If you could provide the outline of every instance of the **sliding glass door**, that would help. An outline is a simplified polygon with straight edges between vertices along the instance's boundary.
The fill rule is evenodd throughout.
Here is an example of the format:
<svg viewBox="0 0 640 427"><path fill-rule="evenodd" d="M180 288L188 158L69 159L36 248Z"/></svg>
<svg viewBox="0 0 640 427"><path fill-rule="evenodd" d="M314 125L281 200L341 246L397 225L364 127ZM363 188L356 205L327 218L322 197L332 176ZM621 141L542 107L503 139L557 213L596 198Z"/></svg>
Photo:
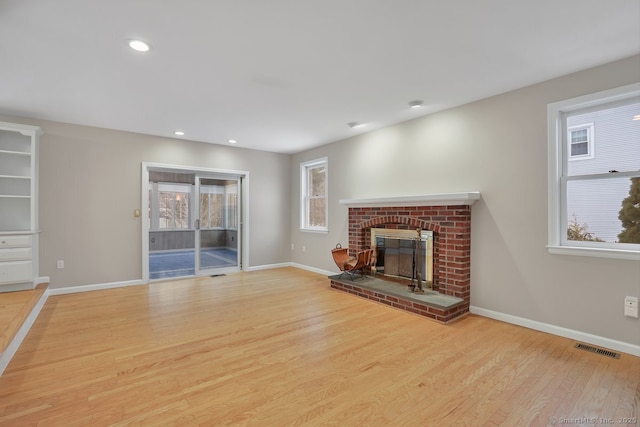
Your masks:
<svg viewBox="0 0 640 427"><path fill-rule="evenodd" d="M149 222L148 241L149 279L162 279L195 275L195 257L194 230L192 226L194 189L193 180L193 174L154 172L150 173L149 188Z"/></svg>
<svg viewBox="0 0 640 427"><path fill-rule="evenodd" d="M196 233L195 240L197 249L196 260L196 270L198 275L215 274L229 270L236 270L240 268L240 244L241 240L240 215L240 178L196 176L196 185L199 217L196 222Z"/></svg>
<svg viewBox="0 0 640 427"><path fill-rule="evenodd" d="M213 275L242 270L241 198L243 175L194 171L186 169L149 168L146 187L148 191L148 221L144 231L148 235L142 251L147 252L148 279L152 280L203 275Z"/></svg>

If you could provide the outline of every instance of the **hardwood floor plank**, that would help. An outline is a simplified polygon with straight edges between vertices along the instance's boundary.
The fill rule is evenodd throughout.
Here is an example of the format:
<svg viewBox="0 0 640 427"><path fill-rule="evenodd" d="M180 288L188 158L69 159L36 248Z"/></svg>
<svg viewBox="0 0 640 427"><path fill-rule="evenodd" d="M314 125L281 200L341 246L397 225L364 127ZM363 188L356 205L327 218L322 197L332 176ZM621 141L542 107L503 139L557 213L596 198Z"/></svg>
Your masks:
<svg viewBox="0 0 640 427"><path fill-rule="evenodd" d="M547 425L551 416L566 417L581 413L637 417L640 359L626 354L615 360L573 349L573 341L472 315L446 326L413 314L332 290L326 277L291 267L270 270L154 283L148 285L50 297L40 315L0 381L0 425L100 426L105 425L384 425Z"/></svg>

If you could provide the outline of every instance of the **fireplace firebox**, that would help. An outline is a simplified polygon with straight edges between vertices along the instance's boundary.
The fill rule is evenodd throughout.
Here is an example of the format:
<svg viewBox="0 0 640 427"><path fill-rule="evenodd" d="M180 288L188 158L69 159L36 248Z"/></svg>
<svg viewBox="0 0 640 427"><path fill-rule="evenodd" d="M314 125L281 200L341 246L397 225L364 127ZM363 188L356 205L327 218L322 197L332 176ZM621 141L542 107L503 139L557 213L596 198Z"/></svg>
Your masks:
<svg viewBox="0 0 640 427"><path fill-rule="evenodd" d="M373 275L380 274L385 277L411 279L412 283L420 281L416 286L420 287L424 284L426 288L432 288L433 282L433 232L429 230L404 230L381 228L371 228L371 246L375 251L375 263L371 266Z"/></svg>

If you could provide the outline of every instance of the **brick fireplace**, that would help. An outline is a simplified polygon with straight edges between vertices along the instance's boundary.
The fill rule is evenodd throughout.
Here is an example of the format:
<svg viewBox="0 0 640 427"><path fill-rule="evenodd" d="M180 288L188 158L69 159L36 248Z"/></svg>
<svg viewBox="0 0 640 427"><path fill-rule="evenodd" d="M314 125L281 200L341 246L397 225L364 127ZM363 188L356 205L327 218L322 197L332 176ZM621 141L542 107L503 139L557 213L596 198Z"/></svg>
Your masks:
<svg viewBox="0 0 640 427"><path fill-rule="evenodd" d="M367 289L365 280L361 282L344 283L332 277L331 287L412 312L446 323L468 312L470 303L471 205L480 198L479 192L470 192L393 198L343 200L339 202L348 207L348 243L350 254L371 247L371 228L385 228L407 230L423 229L433 231L433 291L454 301L444 306L415 299L411 292L406 291L406 299L394 291L392 296L379 289Z"/></svg>

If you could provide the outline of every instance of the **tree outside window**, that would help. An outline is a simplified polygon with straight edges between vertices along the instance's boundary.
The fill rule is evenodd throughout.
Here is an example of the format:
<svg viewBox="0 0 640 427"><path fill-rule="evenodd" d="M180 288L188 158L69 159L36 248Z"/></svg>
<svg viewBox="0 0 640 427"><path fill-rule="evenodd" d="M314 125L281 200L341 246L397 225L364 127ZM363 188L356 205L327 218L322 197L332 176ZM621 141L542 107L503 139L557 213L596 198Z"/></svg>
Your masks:
<svg viewBox="0 0 640 427"><path fill-rule="evenodd" d="M159 191L159 229L189 229L189 193L165 191Z"/></svg>

